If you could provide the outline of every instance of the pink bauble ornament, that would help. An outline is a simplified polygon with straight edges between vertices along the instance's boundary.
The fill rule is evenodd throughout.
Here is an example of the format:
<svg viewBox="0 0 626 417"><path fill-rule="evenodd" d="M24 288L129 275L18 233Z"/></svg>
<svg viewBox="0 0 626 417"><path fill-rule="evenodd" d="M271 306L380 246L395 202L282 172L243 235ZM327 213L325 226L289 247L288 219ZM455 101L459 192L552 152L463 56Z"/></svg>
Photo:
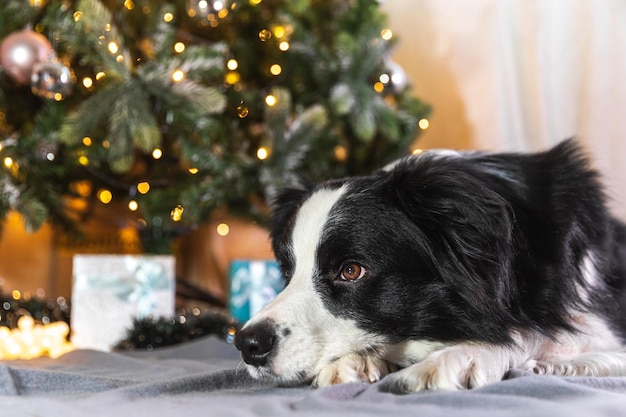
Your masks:
<svg viewBox="0 0 626 417"><path fill-rule="evenodd" d="M11 78L18 84L29 84L31 80L32 69L35 63L45 61L54 53L51 44L45 36L31 30L26 29L11 34L4 39L0 45L0 64Z"/></svg>

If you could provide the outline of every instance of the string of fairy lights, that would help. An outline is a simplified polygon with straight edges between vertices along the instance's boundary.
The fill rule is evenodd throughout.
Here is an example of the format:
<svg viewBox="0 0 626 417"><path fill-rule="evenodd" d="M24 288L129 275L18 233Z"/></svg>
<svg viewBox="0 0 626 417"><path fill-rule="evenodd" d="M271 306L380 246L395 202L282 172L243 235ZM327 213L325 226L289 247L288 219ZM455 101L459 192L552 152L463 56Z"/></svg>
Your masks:
<svg viewBox="0 0 626 417"><path fill-rule="evenodd" d="M195 20L198 26L218 27L237 6L237 2L230 4L229 0L186 0L186 15ZM258 41L264 43L272 41L283 54L291 49L290 36L294 30L291 25L272 24L258 31ZM229 57L225 62L224 85L238 92L245 88L239 71L240 64L236 57ZM151 184L146 180L128 186L127 208L132 212L139 212L141 207L139 196L148 194L152 188ZM400 68L397 72L390 71L382 73L371 87L378 93L383 93L388 87L405 82L406 75ZM101 35L102 46L120 64L129 58L116 40L107 37L106 33L115 29L109 22L105 27L105 34ZM89 92L94 92L107 78L106 71L99 71L94 74L83 76L78 83ZM112 203L114 199L114 193L108 188L101 188L94 191L98 202L105 205ZM72 186L80 197L89 197L93 191L90 182L80 181ZM268 63L267 73L278 78L285 70L280 62ZM271 148L265 145L257 147L255 154L259 161L265 160L271 156ZM251 111L246 103L242 100L236 108L236 118L245 119ZM170 216L172 221L179 222L183 219L184 207L179 204L171 209ZM176 68L171 72L171 82L180 84L186 76L184 69ZM10 156L5 156L3 166L14 173L19 169L19 164ZM339 145L334 148L335 158L339 161L345 161L348 156L346 147ZM267 107L277 106L279 98L268 92L262 99ZM184 54L188 48L184 40L174 42L173 49L175 54ZM88 168L92 163L86 153L78 153L77 163ZM394 37L391 29L385 28L380 31L380 40L389 41ZM151 156L155 161L164 157L164 150L158 147L152 150ZM173 12L167 11L161 16L164 23L172 23L176 17ZM96 141L86 135L81 141L86 148L96 146ZM55 149L49 149L43 157L52 163L56 158ZM227 224L220 224L217 229L219 236L226 236L229 231ZM137 7L133 0L124 0L124 8L129 11ZM43 7L48 0L29 0L32 7ZM418 125L421 130L429 129L429 119L420 119ZM147 15L154 12L148 3L141 6L141 12ZM72 16L77 23L83 18L83 13L78 9ZM57 101L62 101L67 95L59 92L50 97ZM187 168L189 175L197 175L200 169L194 166ZM35 32L42 33L45 29L41 23L34 26ZM251 6L259 5L264 0L248 0ZM106 149L110 148L110 142L102 141L99 145Z"/></svg>

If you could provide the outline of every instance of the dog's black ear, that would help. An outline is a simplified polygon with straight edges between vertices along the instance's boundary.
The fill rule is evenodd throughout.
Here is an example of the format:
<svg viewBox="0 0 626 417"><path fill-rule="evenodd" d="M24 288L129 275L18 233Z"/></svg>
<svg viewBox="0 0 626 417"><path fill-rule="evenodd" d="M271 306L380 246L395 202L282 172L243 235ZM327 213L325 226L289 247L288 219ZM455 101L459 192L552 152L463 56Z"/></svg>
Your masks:
<svg viewBox="0 0 626 417"><path fill-rule="evenodd" d="M493 179L479 167L473 165L471 158L457 157L441 157L424 155L417 159L410 158L398 164L390 171L386 193L418 228L430 246L435 258L434 263L439 275L456 286L465 286L465 291L459 287L459 294L469 294L487 301L502 283L501 270L507 268L506 262L513 247L514 216L508 200L501 193Z"/></svg>
<svg viewBox="0 0 626 417"><path fill-rule="evenodd" d="M311 193L312 185L308 184L298 188L287 188L279 192L271 201L271 206L270 235L274 248L278 244L284 242L293 225L295 214L304 200Z"/></svg>

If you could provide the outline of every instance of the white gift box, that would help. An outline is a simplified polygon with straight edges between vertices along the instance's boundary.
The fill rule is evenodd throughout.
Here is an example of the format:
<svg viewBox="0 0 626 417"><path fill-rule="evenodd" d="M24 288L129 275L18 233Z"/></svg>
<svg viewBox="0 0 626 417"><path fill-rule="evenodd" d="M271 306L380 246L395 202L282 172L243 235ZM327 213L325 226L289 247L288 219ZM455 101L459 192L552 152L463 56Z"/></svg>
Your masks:
<svg viewBox="0 0 626 417"><path fill-rule="evenodd" d="M174 315L175 301L175 260L173 256L141 255L75 255L73 259L73 276L71 326L71 341L76 347L103 350L109 350L118 342L126 337L128 329L132 327L134 319L149 317L170 317Z"/></svg>

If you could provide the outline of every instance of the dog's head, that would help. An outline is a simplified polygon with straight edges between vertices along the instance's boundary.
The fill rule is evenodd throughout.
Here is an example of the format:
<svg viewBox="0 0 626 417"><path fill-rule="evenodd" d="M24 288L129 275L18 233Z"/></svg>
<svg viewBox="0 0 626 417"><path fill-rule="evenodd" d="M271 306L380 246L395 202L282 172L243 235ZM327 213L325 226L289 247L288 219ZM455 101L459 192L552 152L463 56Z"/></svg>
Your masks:
<svg viewBox="0 0 626 417"><path fill-rule="evenodd" d="M349 353L368 353L385 357L390 347L409 340L442 342L465 339L471 334L483 331L475 321L476 317L484 317L490 304L496 303L496 293L503 290L501 282L486 282L483 276L498 264L498 252L508 245L507 236L511 236L509 212L503 199L484 184L471 168L471 164L458 157L426 157L410 158L388 169L368 176L332 181L307 189L285 191L275 202L271 231L273 248L287 282L285 289L246 324L236 338L236 343L252 375L258 377L270 376L286 384L311 381L325 365Z"/></svg>

